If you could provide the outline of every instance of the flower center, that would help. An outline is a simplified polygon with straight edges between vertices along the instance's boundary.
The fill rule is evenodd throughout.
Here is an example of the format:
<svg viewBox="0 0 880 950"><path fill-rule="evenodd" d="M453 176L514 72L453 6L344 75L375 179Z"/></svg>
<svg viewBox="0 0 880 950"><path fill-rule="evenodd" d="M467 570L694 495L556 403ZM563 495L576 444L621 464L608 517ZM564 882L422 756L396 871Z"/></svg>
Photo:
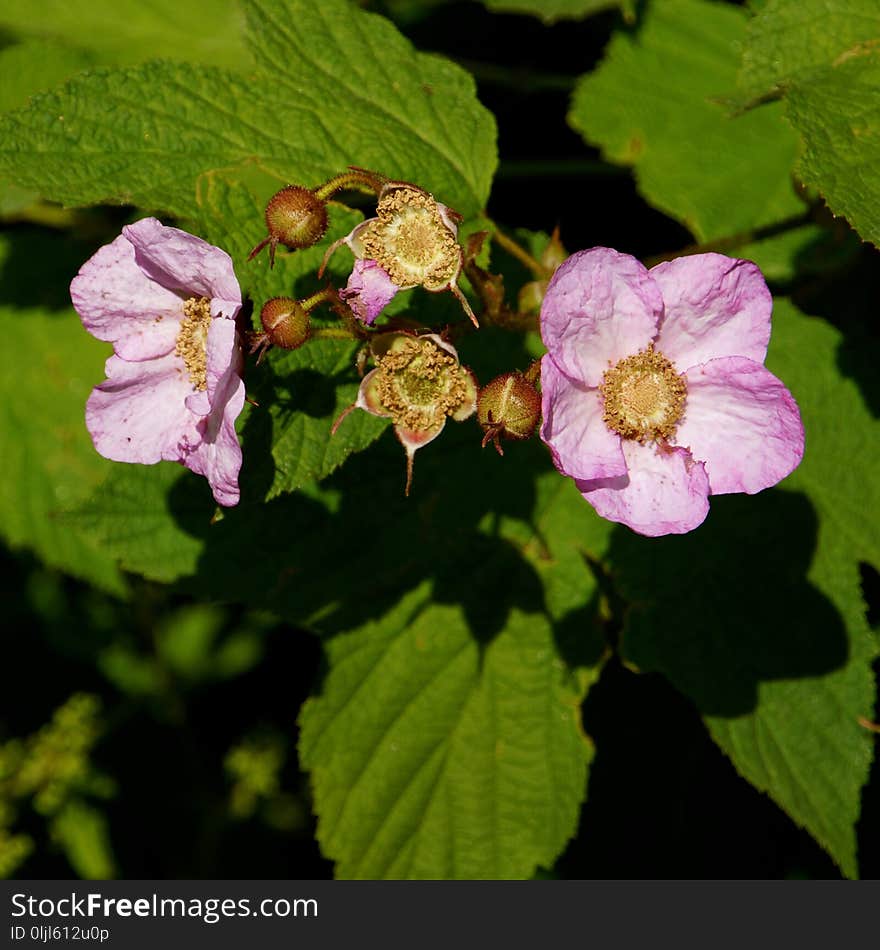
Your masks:
<svg viewBox="0 0 880 950"><path fill-rule="evenodd" d="M211 322L210 301L205 297L198 298L192 297L184 302L184 316L181 322L175 348L175 352L183 361L192 384L197 390L205 391L207 387L206 368L206 351L208 331Z"/></svg>
<svg viewBox="0 0 880 950"><path fill-rule="evenodd" d="M453 232L441 217L435 198L417 189L397 188L378 202L376 220L365 230L362 239L365 258L376 260L398 286L407 287L421 285L429 289L442 289L454 281L461 267L461 252Z"/></svg>
<svg viewBox="0 0 880 950"><path fill-rule="evenodd" d="M683 376L677 373L672 363L662 353L654 351L652 344L646 349L623 359L605 372L599 388L604 404L603 418L608 428L625 438L643 442L671 438L683 413L687 390L686 382Z"/></svg>
<svg viewBox="0 0 880 950"><path fill-rule="evenodd" d="M394 424L414 431L432 428L459 409L468 397L465 372L451 355L429 340L412 338L403 339L376 362L379 370L376 390L380 403L390 414Z"/></svg>

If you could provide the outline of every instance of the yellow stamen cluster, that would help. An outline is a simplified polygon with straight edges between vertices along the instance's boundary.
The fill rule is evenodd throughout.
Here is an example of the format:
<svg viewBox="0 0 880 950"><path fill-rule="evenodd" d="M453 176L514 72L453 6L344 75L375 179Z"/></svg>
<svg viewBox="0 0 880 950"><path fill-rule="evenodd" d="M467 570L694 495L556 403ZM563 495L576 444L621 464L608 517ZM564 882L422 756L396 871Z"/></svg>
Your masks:
<svg viewBox="0 0 880 950"><path fill-rule="evenodd" d="M605 372L599 388L604 404L603 418L608 428L627 439L633 439L641 443L663 439L671 439L684 411L687 387L685 378L677 372L669 359L649 345L646 349L623 359Z"/></svg>
<svg viewBox="0 0 880 950"><path fill-rule="evenodd" d="M211 322L210 301L205 297L197 298L193 297L186 300L183 307L184 313L176 343L175 352L183 361L192 384L198 390L204 391L207 387L206 368L206 351L208 331Z"/></svg>
<svg viewBox="0 0 880 950"><path fill-rule="evenodd" d="M411 430L425 430L435 427L461 408L468 396L466 373L453 356L439 347L431 340L414 338L405 340L376 361L378 370L376 393L383 407L387 410L395 424Z"/></svg>
<svg viewBox="0 0 880 950"><path fill-rule="evenodd" d="M450 285L457 277L462 264L461 250L452 231L442 218L436 201L431 195L416 188L400 187L389 192L378 203L376 217L361 235L365 258L376 260L397 286L406 287L420 285L433 290L440 290Z"/></svg>

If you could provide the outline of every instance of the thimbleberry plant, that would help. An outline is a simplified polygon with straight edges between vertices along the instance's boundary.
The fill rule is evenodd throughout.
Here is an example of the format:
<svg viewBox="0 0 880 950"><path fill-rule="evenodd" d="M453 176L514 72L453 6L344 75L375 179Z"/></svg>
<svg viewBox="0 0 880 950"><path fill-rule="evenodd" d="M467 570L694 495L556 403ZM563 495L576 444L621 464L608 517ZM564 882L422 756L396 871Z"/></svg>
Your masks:
<svg viewBox="0 0 880 950"><path fill-rule="evenodd" d="M794 836L817 873L870 874L878 859L867 790L876 739L876 615L880 545L874 315L880 236L880 157L871 124L880 78L869 0L830 15L821 0L772 0L749 8L707 0L649 0L644 4L566 4L577 20L554 28L465 5L448 28L446 5L356 4L346 0L240 0L242 16L199 16L181 46L177 28L156 23L161 49L103 45L90 23L1 14L0 74L10 99L0 102L0 316L5 322L3 457L7 465L0 526L14 555L46 654L104 683L108 770L138 716L152 723L150 802L185 800L212 849L236 822L254 822L261 871L299 877L303 835L312 831L338 877L527 878L551 869L556 876L745 876L738 866L698 862L726 821L748 842L754 808ZM114 821L140 793L124 767L102 786L76 791L74 819L52 813L51 836L84 876L145 874L113 863ZM25 800L7 775L0 784L0 841L15 842L16 868L40 852L16 824ZM195 728L214 779L178 785L169 733ZM473 63L443 31L496 25L504 64ZM680 816L684 858L651 863L657 829ZM556 114L539 103L547 89L562 98L585 153L572 159ZM424 38L420 17L436 28L452 58L420 52L400 30ZM712 769L737 792L707 817ZM78 579L76 604L45 592L62 574ZM777 865L754 876L802 873L781 850ZM522 2L525 12L562 17L561 6ZM16 681L37 681L24 648ZM83 809L90 849L73 842ZM515 43L525 34L546 75Z"/></svg>

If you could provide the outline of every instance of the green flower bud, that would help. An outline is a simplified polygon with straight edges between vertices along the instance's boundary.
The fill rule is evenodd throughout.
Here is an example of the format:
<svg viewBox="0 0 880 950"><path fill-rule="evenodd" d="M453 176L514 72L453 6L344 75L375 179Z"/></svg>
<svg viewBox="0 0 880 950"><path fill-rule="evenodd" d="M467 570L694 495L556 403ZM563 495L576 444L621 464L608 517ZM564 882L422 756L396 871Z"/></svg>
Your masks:
<svg viewBox="0 0 880 950"><path fill-rule="evenodd" d="M491 440L499 453L503 455L500 439L504 438L523 440L532 436L539 420L541 412L541 398L534 384L520 372L509 372L497 377L480 390L477 405L477 419L484 431L483 448Z"/></svg>
<svg viewBox="0 0 880 950"><path fill-rule="evenodd" d="M289 185L278 192L270 199L265 211L265 220L269 235L251 251L248 260L256 256L267 244L270 248L270 265L274 266L275 248L279 242L291 249L307 248L315 244L325 235L328 225L328 218L325 201L311 190L300 185Z"/></svg>

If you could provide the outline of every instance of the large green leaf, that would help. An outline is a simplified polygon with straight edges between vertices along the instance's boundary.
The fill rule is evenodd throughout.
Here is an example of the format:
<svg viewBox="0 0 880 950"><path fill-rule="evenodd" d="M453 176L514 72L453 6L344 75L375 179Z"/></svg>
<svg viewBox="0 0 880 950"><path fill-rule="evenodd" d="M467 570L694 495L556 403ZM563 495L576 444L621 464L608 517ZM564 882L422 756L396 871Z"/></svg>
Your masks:
<svg viewBox="0 0 880 950"><path fill-rule="evenodd" d="M55 39L93 54L104 63L132 63L160 56L193 62L220 63L230 66L240 65L245 53L241 38L242 18L236 0L187 0L186 4L173 0L91 0L83 4L72 4L62 0L41 0L37 4L24 0L4 0L0 12L0 26L20 35Z"/></svg>
<svg viewBox="0 0 880 950"><path fill-rule="evenodd" d="M857 717L871 717L876 696L871 665L877 646L867 626L859 586L858 559L880 564L880 490L873 474L880 462L880 429L854 383L840 378L836 365L841 336L822 321L804 317L785 301L778 301L769 366L789 384L801 407L807 434L806 456L800 468L778 489L756 496L715 497L707 523L694 534L652 543L621 532L610 551L626 599L632 603L624 635L625 655L641 669L662 671L698 705L713 736L743 776L774 799L799 825L806 827L849 876L857 873L854 827L872 756L872 739Z"/></svg>
<svg viewBox="0 0 880 950"><path fill-rule="evenodd" d="M745 95L762 96L787 87L793 83L809 82L815 72L853 55L859 55L865 46L875 45L880 36L880 6L872 0L767 0L749 23L739 78L740 88Z"/></svg>
<svg viewBox="0 0 880 950"><path fill-rule="evenodd" d="M880 246L880 87L880 50L874 48L816 73L810 82L791 86L786 97L787 114L804 139L804 151L797 170L804 182L819 191L836 214L844 215L864 239Z"/></svg>
<svg viewBox="0 0 880 950"><path fill-rule="evenodd" d="M648 201L685 224L700 241L745 232L799 214L804 209L792 186L791 169L797 153L797 137L785 123L778 104L731 119L717 100L735 89L739 50L745 34L746 14L740 9L706 0L667 0L649 5L638 30L614 35L600 68L580 80L572 102L570 122L590 142L600 146L609 160L634 166L639 189Z"/></svg>
<svg viewBox="0 0 880 950"><path fill-rule="evenodd" d="M243 76L225 69L164 61L116 71L97 71L71 81L62 91L35 98L30 107L0 120L0 167L20 184L69 205L126 201L192 218L199 215L194 186L200 173L256 158L280 180L314 184L352 164L375 168L389 175L418 181L464 214L476 213L485 201L496 163L494 121L475 98L473 81L462 69L436 56L418 53L385 19L353 9L345 0L266 2L246 2L250 39L259 68Z"/></svg>
<svg viewBox="0 0 880 950"><path fill-rule="evenodd" d="M0 452L5 472L0 487L0 532L9 545L33 550L48 564L121 595L125 587L114 562L98 545L66 527L59 515L87 498L112 465L97 455L85 428L84 405L91 388L101 380L108 348L88 336L70 306L46 296L41 288L64 276L72 251L60 238L37 240L22 235L14 246L7 238L0 243L0 288L4 302L0 307L0 324L6 341L0 356ZM33 260L42 258L42 266L35 271Z"/></svg>
<svg viewBox="0 0 880 950"><path fill-rule="evenodd" d="M803 153L796 169L800 178L823 195L832 211L847 218L864 239L880 245L880 105L880 6L871 0L770 0L751 22L739 80L744 102L755 101L769 94L784 95L787 117L803 138Z"/></svg>
<svg viewBox="0 0 880 950"><path fill-rule="evenodd" d="M459 606L433 604L428 586L416 590L381 621L332 639L326 648L330 669L320 697L309 701L302 712L301 761L312 772L321 843L326 854L338 861L337 876L348 878L518 878L531 876L537 864L550 867L577 825L591 749L579 728L578 706L594 669L579 679L566 670L554 643L552 623L541 614L538 600L530 610L513 609L503 630L487 646L480 643ZM485 596L494 596L491 587L482 587ZM523 583L512 575L507 582Z"/></svg>
<svg viewBox="0 0 880 950"><path fill-rule="evenodd" d="M312 773L321 844L342 877L443 878L516 878L532 875L536 865L550 866L576 827L591 749L580 729L578 705L598 673L603 651L595 618L598 590L582 554L599 557L610 529L595 517L571 484L549 471L538 479L533 497L520 515L512 487L527 488L523 476L508 471L492 483L501 495L495 502L515 506L499 523L495 513L484 522L485 529L501 524L502 536L472 535L444 551L437 542L454 528L456 515L445 498L428 533L423 526L419 540L435 558L433 583L421 583L382 618L334 636L327 643L329 671L318 696L307 703L302 713L301 758ZM399 557L412 557L412 532L394 542ZM385 543L369 557L372 564L384 563Z"/></svg>

